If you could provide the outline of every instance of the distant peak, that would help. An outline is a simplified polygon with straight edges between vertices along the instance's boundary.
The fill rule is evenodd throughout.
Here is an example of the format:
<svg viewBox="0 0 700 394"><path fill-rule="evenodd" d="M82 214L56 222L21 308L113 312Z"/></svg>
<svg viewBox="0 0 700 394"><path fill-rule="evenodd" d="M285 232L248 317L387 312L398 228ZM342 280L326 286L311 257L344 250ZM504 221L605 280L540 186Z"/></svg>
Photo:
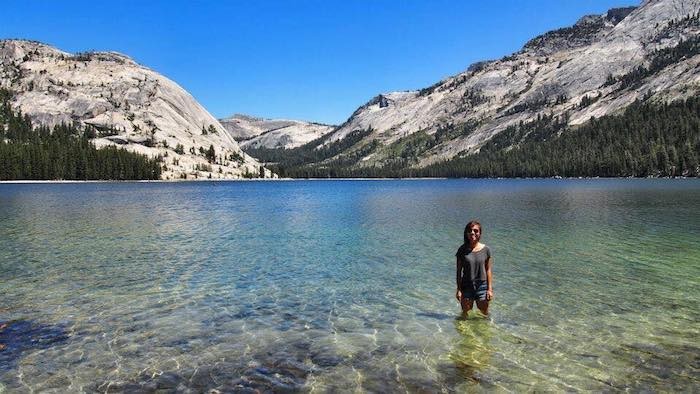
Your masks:
<svg viewBox="0 0 700 394"><path fill-rule="evenodd" d="M633 6L629 6L631 7L627 7L611 8L606 14L606 19L612 23L617 25L621 21L638 7Z"/></svg>
<svg viewBox="0 0 700 394"><path fill-rule="evenodd" d="M236 113L226 118L222 119L224 121L243 120L252 122L259 121L263 121L267 119L263 118L257 117L254 116L240 113Z"/></svg>
<svg viewBox="0 0 700 394"><path fill-rule="evenodd" d="M594 14L590 14L582 17L573 25L576 26L581 26L595 24L601 22L605 16L604 15Z"/></svg>
<svg viewBox="0 0 700 394"><path fill-rule="evenodd" d="M0 44L10 44L14 43L17 44L26 44L37 45L48 46L45 44L35 40L21 39L12 38L10 39L0 39Z"/></svg>
<svg viewBox="0 0 700 394"><path fill-rule="evenodd" d="M19 53L35 52L36 53L63 56L69 60L80 61L89 61L93 60L111 62L122 64L136 64L136 62L128 56L114 51L96 51L92 50L88 51L80 52L73 54L62 51L48 44L33 40L21 39L2 39L0 42L0 47L5 48L9 48L12 50L19 50Z"/></svg>
<svg viewBox="0 0 700 394"><path fill-rule="evenodd" d="M607 31L620 22L638 7L627 7L611 8L604 14L600 14L586 15L582 17L572 26L553 30L532 39L525 44L524 50L533 50L543 55L547 55L562 50L566 50L589 45L594 41L598 39Z"/></svg>
<svg viewBox="0 0 700 394"><path fill-rule="evenodd" d="M594 14L586 15L580 18L574 25L576 27L601 23L602 22L607 21L615 25L621 21L638 7L633 6L628 7L624 7L612 8L608 10L605 14Z"/></svg>
<svg viewBox="0 0 700 394"><path fill-rule="evenodd" d="M22 48L26 50L32 50L39 49L65 53L52 46L35 40L19 39L14 38L12 39L4 39L0 40L0 46L7 47Z"/></svg>
<svg viewBox="0 0 700 394"><path fill-rule="evenodd" d="M77 53L72 56L72 60L85 61L89 61L93 60L111 62L120 63L118 64L130 63L135 64L136 62L128 56L117 52L111 51L102 52L100 51L87 51Z"/></svg>
<svg viewBox="0 0 700 394"><path fill-rule="evenodd" d="M0 41L0 50L2 50L2 58L22 58L28 54L31 53L42 56L47 56L51 57L58 56L70 56L70 54L47 44L35 40L17 39L4 39Z"/></svg>

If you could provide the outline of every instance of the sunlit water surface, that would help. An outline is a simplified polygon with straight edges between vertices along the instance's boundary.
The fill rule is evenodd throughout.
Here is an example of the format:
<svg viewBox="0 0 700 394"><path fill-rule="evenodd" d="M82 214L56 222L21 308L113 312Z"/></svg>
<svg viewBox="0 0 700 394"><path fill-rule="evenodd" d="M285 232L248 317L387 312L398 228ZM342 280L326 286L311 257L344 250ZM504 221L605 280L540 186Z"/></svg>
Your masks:
<svg viewBox="0 0 700 394"><path fill-rule="evenodd" d="M0 184L0 324L0 391L82 391L222 390L363 391L382 392L513 390L630 390L692 391L698 389L700 361L700 183L696 180L393 180L197 183ZM461 242L463 226L470 219L479 218L494 256L495 298L489 320L476 313L462 320L455 298L455 251Z"/></svg>

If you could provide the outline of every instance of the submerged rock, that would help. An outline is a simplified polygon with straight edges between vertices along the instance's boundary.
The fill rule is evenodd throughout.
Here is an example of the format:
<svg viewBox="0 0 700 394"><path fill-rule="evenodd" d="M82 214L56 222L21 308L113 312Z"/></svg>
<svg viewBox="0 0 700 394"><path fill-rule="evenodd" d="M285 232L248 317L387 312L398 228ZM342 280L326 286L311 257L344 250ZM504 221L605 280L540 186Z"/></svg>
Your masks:
<svg viewBox="0 0 700 394"><path fill-rule="evenodd" d="M30 320L11 320L13 321L0 322L0 361L0 372L7 371L16 368L17 364L23 353L30 350L45 349L59 345L67 340L69 337L65 328L60 325L54 326L41 324Z"/></svg>

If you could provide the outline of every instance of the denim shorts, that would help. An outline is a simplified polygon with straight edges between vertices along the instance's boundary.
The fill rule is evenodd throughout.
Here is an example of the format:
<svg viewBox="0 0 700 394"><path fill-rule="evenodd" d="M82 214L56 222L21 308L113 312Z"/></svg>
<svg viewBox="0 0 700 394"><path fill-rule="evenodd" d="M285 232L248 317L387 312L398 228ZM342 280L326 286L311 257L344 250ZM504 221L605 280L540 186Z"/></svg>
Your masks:
<svg viewBox="0 0 700 394"><path fill-rule="evenodd" d="M488 284L487 281L476 281L472 282L466 282L462 283L462 299L469 299L481 301L486 301L487 299Z"/></svg>

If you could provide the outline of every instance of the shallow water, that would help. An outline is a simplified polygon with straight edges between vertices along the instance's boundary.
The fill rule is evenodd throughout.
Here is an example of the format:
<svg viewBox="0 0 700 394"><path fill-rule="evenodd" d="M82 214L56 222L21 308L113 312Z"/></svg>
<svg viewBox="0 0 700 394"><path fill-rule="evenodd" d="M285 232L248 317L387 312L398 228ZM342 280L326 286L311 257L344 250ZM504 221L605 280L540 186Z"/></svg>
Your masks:
<svg viewBox="0 0 700 394"><path fill-rule="evenodd" d="M8 325L0 333L0 391L69 391L236 390L355 391L386 392L512 390L630 390L693 391L700 381L700 285L700 182L696 180L430 180L173 183L0 184L0 322ZM474 313L462 320L454 294L454 253L460 243L465 222L478 217L484 225L484 240L494 251L495 298L489 320Z"/></svg>

